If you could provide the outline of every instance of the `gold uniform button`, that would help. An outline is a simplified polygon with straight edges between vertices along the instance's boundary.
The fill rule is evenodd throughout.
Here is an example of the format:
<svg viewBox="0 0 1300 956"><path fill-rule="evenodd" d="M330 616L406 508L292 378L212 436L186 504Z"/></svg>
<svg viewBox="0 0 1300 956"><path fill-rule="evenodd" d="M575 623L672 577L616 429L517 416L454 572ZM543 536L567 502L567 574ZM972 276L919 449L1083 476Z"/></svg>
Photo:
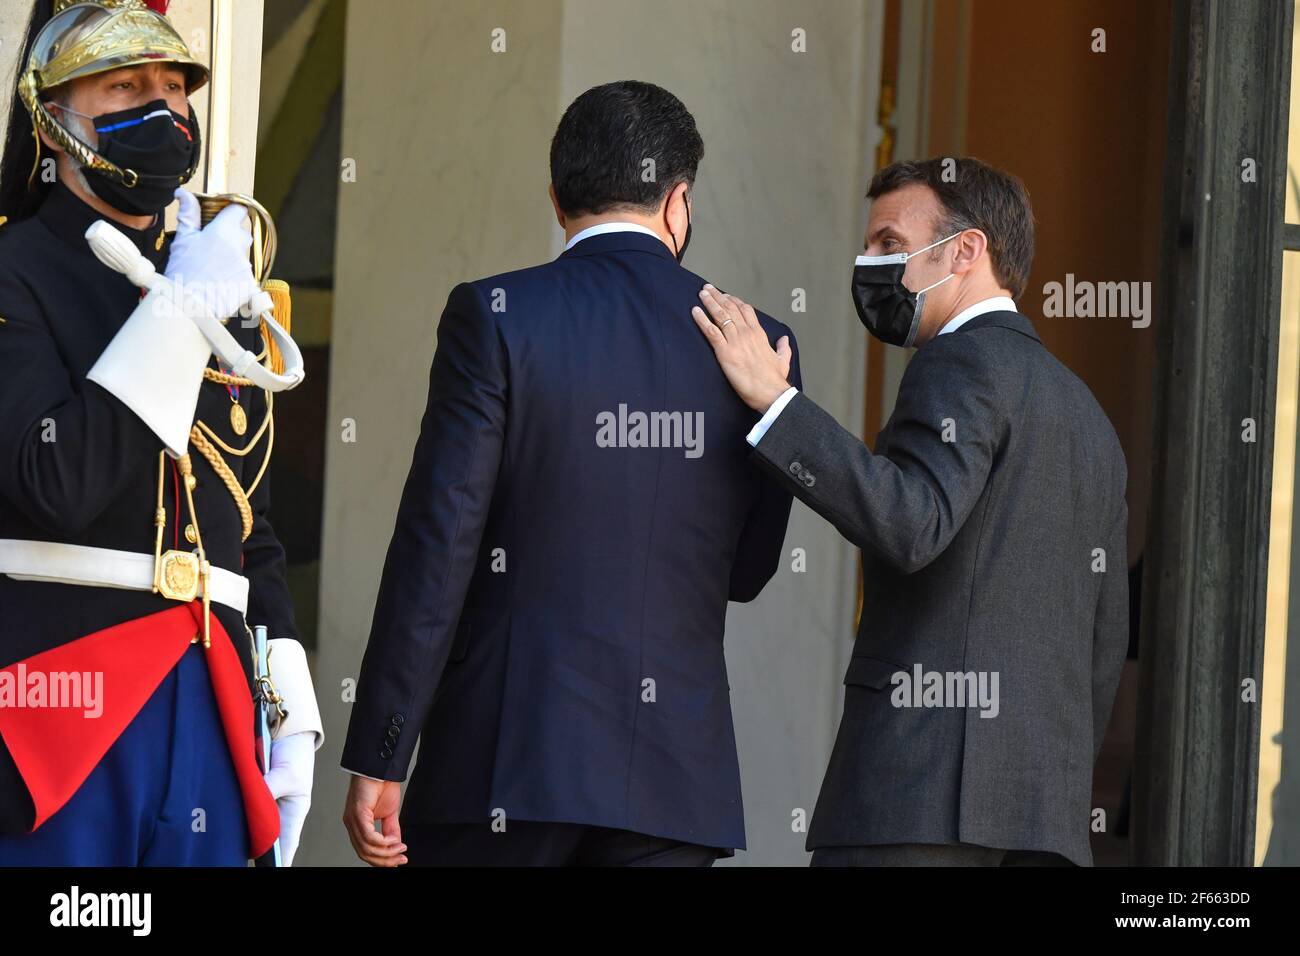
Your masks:
<svg viewBox="0 0 1300 956"><path fill-rule="evenodd" d="M187 541L192 544L197 543L197 535L193 524L187 524L185 530L185 536Z"/></svg>

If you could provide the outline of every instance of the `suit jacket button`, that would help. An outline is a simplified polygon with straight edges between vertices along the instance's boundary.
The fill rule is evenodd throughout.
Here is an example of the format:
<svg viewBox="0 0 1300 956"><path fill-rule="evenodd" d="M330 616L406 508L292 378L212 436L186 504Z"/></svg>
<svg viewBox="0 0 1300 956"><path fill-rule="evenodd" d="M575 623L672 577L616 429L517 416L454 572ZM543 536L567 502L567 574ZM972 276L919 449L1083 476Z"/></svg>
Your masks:
<svg viewBox="0 0 1300 956"><path fill-rule="evenodd" d="M799 475L803 472L803 467L799 461L792 461L789 466L789 470L792 474Z"/></svg>
<svg viewBox="0 0 1300 956"><path fill-rule="evenodd" d="M390 721L392 725L399 726L403 724L404 720L401 714L396 714L392 716Z"/></svg>
<svg viewBox="0 0 1300 956"><path fill-rule="evenodd" d="M815 476L810 473L805 473L802 479L805 486L811 488L815 483Z"/></svg>
<svg viewBox="0 0 1300 956"><path fill-rule="evenodd" d="M390 740L395 740L400 733L400 727L392 726L388 728L386 735Z"/></svg>
<svg viewBox="0 0 1300 956"><path fill-rule="evenodd" d="M380 750L380 754L381 758L386 760L392 758L393 752L389 747L385 747Z"/></svg>

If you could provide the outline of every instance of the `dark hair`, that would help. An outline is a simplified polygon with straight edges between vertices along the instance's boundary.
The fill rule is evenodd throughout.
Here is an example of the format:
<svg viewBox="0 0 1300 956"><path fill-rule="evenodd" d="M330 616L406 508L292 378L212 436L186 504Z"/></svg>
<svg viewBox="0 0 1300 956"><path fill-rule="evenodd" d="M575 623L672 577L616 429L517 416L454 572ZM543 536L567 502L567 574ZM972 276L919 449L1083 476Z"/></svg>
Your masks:
<svg viewBox="0 0 1300 956"><path fill-rule="evenodd" d="M53 185L38 174L29 189L28 183L36 158L36 145L33 138L31 117L16 92L12 97L3 155L0 159L0 214L16 222L34 215ZM32 45L41 28L53 17L53 0L37 0L33 9L23 47L17 63L16 73L19 77L25 69Z"/></svg>
<svg viewBox="0 0 1300 956"><path fill-rule="evenodd" d="M680 100L665 89L650 83L627 80L598 86L584 92L566 110L553 137L550 150L550 173L558 204L566 215L595 214L626 208L653 210L668 192L681 182L693 185L705 149L693 117Z"/></svg>
<svg viewBox="0 0 1300 956"><path fill-rule="evenodd" d="M934 192L944 211L944 217L934 224L934 241L965 229L977 228L985 234L994 275L1000 284L1011 292L1013 298L1019 298L1027 284L1034 253L1034 220L1028 192L1018 178L973 158L937 157L929 160L896 162L878 171L871 180L866 196L873 199L911 184L925 185Z"/></svg>

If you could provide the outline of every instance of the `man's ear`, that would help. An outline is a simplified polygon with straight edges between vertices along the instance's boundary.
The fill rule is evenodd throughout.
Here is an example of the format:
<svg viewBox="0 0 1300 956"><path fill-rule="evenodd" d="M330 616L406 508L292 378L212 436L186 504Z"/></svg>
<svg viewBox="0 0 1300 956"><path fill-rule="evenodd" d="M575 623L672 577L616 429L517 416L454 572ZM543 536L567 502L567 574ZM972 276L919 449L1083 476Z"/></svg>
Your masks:
<svg viewBox="0 0 1300 956"><path fill-rule="evenodd" d="M684 182L678 185L674 190L682 206L684 216L688 210L688 200L689 184Z"/></svg>
<svg viewBox="0 0 1300 956"><path fill-rule="evenodd" d="M548 192L558 223L562 229L566 228L566 217L558 202L557 194L553 183L548 186Z"/></svg>
<svg viewBox="0 0 1300 956"><path fill-rule="evenodd" d="M689 220L689 213L686 196L689 188L689 184L682 182L673 187L665 196L662 213L670 231L679 234L683 234ZM672 217L676 214L680 219L675 223Z"/></svg>
<svg viewBox="0 0 1300 956"><path fill-rule="evenodd" d="M984 254L987 249L987 238L981 229L970 229L965 231L954 240L958 248L953 263L952 270L953 274L964 274L970 271Z"/></svg>

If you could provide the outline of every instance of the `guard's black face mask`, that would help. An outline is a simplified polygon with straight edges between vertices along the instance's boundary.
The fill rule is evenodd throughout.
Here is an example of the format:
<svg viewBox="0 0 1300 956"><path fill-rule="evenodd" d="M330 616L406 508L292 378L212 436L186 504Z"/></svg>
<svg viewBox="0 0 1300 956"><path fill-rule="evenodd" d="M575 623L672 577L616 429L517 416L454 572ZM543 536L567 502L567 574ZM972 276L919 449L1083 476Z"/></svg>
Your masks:
<svg viewBox="0 0 1300 956"><path fill-rule="evenodd" d="M905 288L902 279L909 258L948 241L960 232L913 252L882 256L857 256L855 263L852 286L852 297L860 319L869 332L885 343L909 348L914 342L919 329L926 292L952 277L951 273L943 279L915 293Z"/></svg>
<svg viewBox="0 0 1300 956"><path fill-rule="evenodd" d="M88 185L98 197L121 212L139 216L160 214L173 200L175 190L189 180L197 168L201 150L200 130L192 106L187 118L171 111L164 100L158 99L140 107L94 117L93 124L98 135L97 152L121 169L135 172L134 184L118 181L90 167L84 168Z"/></svg>

